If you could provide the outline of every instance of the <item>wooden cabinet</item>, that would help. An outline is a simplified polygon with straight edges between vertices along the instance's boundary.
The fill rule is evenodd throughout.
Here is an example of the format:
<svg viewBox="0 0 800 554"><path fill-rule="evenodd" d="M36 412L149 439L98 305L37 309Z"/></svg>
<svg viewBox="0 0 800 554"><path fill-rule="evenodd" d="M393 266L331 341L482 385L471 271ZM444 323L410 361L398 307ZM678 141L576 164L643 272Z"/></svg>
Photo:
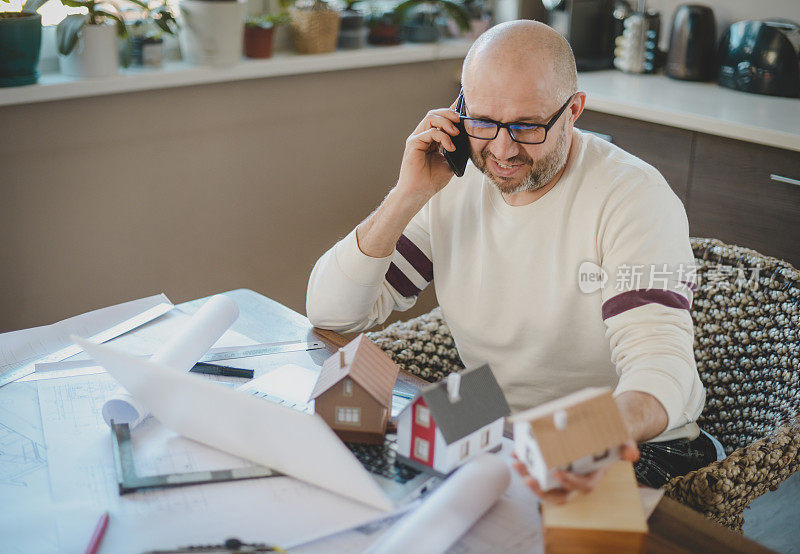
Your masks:
<svg viewBox="0 0 800 554"><path fill-rule="evenodd" d="M651 164L660 170L686 207L692 236L716 238L728 243L755 249L763 254L783 259L800 268L800 152L775 148L596 112L586 111L577 122L579 128L609 135L614 143Z"/></svg>
<svg viewBox="0 0 800 554"><path fill-rule="evenodd" d="M688 184L693 132L668 126L653 124L627 118L591 111L583 111L577 122L577 126L582 129L608 135L614 144L648 162L660 171L680 199L685 203Z"/></svg>
<svg viewBox="0 0 800 554"><path fill-rule="evenodd" d="M695 236L710 236L724 241L752 248L764 254L781 258L800 268L800 152L785 150L698 133L693 160L693 169L687 207L690 223L690 232Z"/></svg>

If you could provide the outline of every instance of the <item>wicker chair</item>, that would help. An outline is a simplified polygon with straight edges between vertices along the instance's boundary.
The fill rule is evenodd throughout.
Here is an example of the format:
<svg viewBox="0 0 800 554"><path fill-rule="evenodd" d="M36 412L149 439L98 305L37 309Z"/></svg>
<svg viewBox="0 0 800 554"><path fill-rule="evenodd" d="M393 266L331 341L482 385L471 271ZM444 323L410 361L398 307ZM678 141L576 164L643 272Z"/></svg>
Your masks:
<svg viewBox="0 0 800 554"><path fill-rule="evenodd" d="M721 441L728 457L684 476L674 478L665 485L667 495L691 507L730 529L741 532L744 510L754 499L774 489L800 467L800 272L787 263L741 247L727 245L717 240L693 238L691 242L698 265L699 289L695 295L692 311L695 328L695 355L700 376L707 389L707 403L698 423ZM398 322L368 335L404 369L428 381L436 381L463 367L446 323L437 308L427 314L404 322Z"/></svg>

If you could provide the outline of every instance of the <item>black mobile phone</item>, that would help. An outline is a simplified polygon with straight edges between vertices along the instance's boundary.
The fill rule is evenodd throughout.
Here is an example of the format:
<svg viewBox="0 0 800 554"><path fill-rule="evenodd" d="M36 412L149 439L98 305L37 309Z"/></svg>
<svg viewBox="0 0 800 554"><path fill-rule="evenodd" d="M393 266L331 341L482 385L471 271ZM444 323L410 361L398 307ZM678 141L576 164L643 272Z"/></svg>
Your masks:
<svg viewBox="0 0 800 554"><path fill-rule="evenodd" d="M439 149L445 158L454 174L459 177L463 176L466 168L467 163L470 158L470 148L469 139L467 135L462 120L455 125L459 130L459 134L450 138L456 148L453 152L448 151L443 148ZM461 116L465 116L463 89L457 98L456 109Z"/></svg>

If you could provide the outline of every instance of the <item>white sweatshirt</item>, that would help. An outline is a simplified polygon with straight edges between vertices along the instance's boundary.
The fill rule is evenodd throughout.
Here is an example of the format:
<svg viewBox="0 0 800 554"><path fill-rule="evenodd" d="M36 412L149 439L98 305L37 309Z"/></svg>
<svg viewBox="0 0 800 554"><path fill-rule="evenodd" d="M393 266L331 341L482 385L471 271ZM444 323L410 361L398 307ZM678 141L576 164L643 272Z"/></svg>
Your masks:
<svg viewBox="0 0 800 554"><path fill-rule="evenodd" d="M315 326L346 332L364 330L384 321L392 311L410 309L421 289L434 280L438 301L466 367L489 363L515 413L588 386L610 386L618 394L630 390L647 392L660 401L668 415L668 428L655 441L698 436L697 420L706 399L693 356L693 327L690 310L695 268L684 207L657 170L615 146L589 134L576 130L567 166L556 186L530 205L510 207L493 184L470 163L463 178L454 178L411 220L391 257L373 259L360 251L354 230L319 259L309 279L306 314ZM598 288L602 268L608 280Z"/></svg>

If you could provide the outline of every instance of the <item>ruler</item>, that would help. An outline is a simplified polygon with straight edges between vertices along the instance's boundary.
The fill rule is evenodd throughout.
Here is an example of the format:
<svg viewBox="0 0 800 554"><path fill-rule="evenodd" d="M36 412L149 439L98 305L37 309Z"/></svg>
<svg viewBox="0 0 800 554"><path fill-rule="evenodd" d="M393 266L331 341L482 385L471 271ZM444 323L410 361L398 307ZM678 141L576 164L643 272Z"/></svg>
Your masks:
<svg viewBox="0 0 800 554"><path fill-rule="evenodd" d="M88 338L91 342L103 343L129 332L157 318L173 309L174 305L166 303L161 303L139 314ZM82 351L80 346L73 344L55 352L10 370L0 376L0 387L26 376L34 373L37 364L50 364L60 362Z"/></svg>
<svg viewBox="0 0 800 554"><path fill-rule="evenodd" d="M246 358L281 353L321 349L326 347L325 343L321 341L288 341L284 342L266 343L247 346L213 348L198 361L206 363L232 359Z"/></svg>
<svg viewBox="0 0 800 554"><path fill-rule="evenodd" d="M253 466L223 470L201 471L143 476L139 476L136 470L133 448L128 424L117 424L111 421L112 439L115 468L120 495L152 488L163 488L249 479L281 476L283 474L263 466Z"/></svg>

